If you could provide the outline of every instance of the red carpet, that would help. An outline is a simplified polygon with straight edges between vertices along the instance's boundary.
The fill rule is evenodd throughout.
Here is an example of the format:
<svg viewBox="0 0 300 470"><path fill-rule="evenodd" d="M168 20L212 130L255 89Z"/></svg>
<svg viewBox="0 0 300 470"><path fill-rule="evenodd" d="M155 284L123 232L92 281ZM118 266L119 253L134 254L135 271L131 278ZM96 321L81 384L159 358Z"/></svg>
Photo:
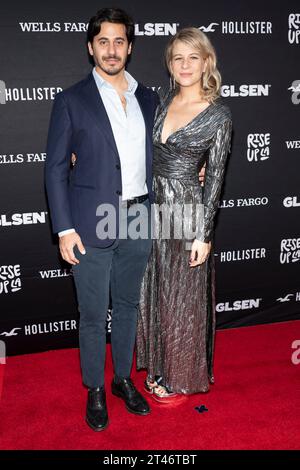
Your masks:
<svg viewBox="0 0 300 470"><path fill-rule="evenodd" d="M216 382L209 393L190 396L176 406L160 405L152 401L152 413L144 418L127 413L122 401L111 395L109 384L112 378L110 349L108 347L107 368L107 389L110 424L105 432L95 433L87 427L83 418L85 413L86 391L81 384L78 349L64 350L8 358L6 366L1 366L1 375L5 369L0 407L1 449L107 449L111 450L150 449L299 449L300 435L300 365L294 365L291 360L293 351L291 347L294 340L300 339L300 321L290 322L221 331L217 332L215 370ZM141 390L145 374L134 371L132 376ZM207 407L208 411L200 413L194 408L203 404Z"/></svg>

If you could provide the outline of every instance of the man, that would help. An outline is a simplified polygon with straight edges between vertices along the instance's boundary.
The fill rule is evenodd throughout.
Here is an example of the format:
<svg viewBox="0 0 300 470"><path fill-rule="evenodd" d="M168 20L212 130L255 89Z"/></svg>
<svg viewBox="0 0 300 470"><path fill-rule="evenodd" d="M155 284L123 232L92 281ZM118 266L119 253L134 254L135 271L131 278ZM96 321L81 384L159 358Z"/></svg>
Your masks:
<svg viewBox="0 0 300 470"><path fill-rule="evenodd" d="M95 66L92 72L86 79L57 95L54 103L49 130L45 171L46 185L54 234L59 233L59 247L63 259L72 264L80 314L79 338L80 342L80 354L83 382L88 388L86 419L88 425L95 431L102 431L108 426L108 418L104 382L104 371L106 340L106 319L109 300L109 285L111 290L113 312L111 341L115 375L112 384L112 394L124 400L127 410L138 415L147 415L150 411L149 405L135 387L130 377L136 330L137 310L141 283L151 247L151 238L121 239L118 235L108 238L99 238L96 229L99 218L96 214L97 207L102 204L111 204L118 211L122 223L130 223L126 210L134 204L144 204L148 209L152 200L152 131L154 115L158 100L157 94L137 82L124 68L131 52L134 33L134 23L126 13L119 9L106 8L99 11L89 22L87 37L88 50L94 61ZM73 151L77 157L73 167L70 171L70 158ZM119 209L120 196L123 203Z"/></svg>

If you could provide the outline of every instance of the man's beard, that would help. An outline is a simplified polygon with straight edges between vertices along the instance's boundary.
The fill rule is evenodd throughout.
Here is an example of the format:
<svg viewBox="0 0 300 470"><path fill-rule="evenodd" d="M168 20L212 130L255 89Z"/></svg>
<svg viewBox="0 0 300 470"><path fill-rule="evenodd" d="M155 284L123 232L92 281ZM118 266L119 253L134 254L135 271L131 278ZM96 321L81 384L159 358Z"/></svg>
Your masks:
<svg viewBox="0 0 300 470"><path fill-rule="evenodd" d="M99 64L98 65L99 68L107 74L111 76L117 75L124 67L125 65L119 57L111 56L109 57L103 57L101 63ZM106 62L104 62L108 59L115 59L119 61L120 62L113 65L109 65L109 63L106 67Z"/></svg>

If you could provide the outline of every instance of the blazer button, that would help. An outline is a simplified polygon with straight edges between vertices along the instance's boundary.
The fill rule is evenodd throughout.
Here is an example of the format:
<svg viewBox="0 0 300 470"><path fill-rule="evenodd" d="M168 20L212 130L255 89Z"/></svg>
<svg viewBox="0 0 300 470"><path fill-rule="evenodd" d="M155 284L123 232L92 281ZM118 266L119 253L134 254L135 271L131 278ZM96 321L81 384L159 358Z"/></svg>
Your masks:
<svg viewBox="0 0 300 470"><path fill-rule="evenodd" d="M116 169L120 170L120 165L118 164L116 164Z"/></svg>
<svg viewBox="0 0 300 470"><path fill-rule="evenodd" d="M121 195L121 191L117 190L116 193L116 194Z"/></svg>

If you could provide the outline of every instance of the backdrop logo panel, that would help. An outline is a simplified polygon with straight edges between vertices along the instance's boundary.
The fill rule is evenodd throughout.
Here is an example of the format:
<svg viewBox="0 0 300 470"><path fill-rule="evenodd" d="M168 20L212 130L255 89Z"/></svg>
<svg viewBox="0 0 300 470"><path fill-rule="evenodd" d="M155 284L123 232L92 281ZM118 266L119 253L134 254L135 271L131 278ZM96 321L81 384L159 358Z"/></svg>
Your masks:
<svg viewBox="0 0 300 470"><path fill-rule="evenodd" d="M256 133L254 134L248 134L247 141L247 158L249 162L264 161L270 157L270 133L260 134Z"/></svg>
<svg viewBox="0 0 300 470"><path fill-rule="evenodd" d="M19 263L15 265L4 265L0 266L0 294L10 294L15 293L21 290L22 286L21 279L21 267Z"/></svg>
<svg viewBox="0 0 300 470"><path fill-rule="evenodd" d="M221 34L240 35L259 35L272 34L272 21L230 21L212 22L206 26L202 25L198 28L206 33L221 31Z"/></svg>
<svg viewBox="0 0 300 470"><path fill-rule="evenodd" d="M271 85L269 84L243 84L239 85L223 85L221 88L221 95L224 97L257 97L266 96L268 97L270 93L270 89Z"/></svg>
<svg viewBox="0 0 300 470"><path fill-rule="evenodd" d="M0 155L0 164L4 165L7 164L33 163L41 163L45 162L46 158L46 153L44 152L37 152L33 153L29 153L25 154L21 153L11 154L6 154Z"/></svg>
<svg viewBox="0 0 300 470"><path fill-rule="evenodd" d="M16 101L41 101L54 100L55 96L58 92L62 91L62 87L36 87L30 88L5 88L5 103Z"/></svg>
<svg viewBox="0 0 300 470"><path fill-rule="evenodd" d="M299 196L289 196L285 198L284 197L283 203L284 207L289 208L291 208L300 207L300 198L297 197Z"/></svg>
<svg viewBox="0 0 300 470"><path fill-rule="evenodd" d="M300 102L300 80L295 80L291 83L293 84L287 89L290 90L291 90L291 100L293 104L298 105Z"/></svg>
<svg viewBox="0 0 300 470"><path fill-rule="evenodd" d="M291 13L288 18L288 40L290 44L299 44L300 42L300 13Z"/></svg>
<svg viewBox="0 0 300 470"><path fill-rule="evenodd" d="M216 253L215 256L219 257L219 261L223 263L234 262L247 262L249 261L265 259L267 255L267 251L266 248L248 248L244 249L236 250L221 251L220 254Z"/></svg>
<svg viewBox="0 0 300 470"><path fill-rule="evenodd" d="M42 224L46 224L46 219L48 212L43 211L41 212L15 213L8 217L6 214L0 215L0 227L7 227L23 225Z"/></svg>
<svg viewBox="0 0 300 470"><path fill-rule="evenodd" d="M47 270L39 271L39 273L42 279L65 278L73 275L72 270L73 269L53 269L51 270Z"/></svg>
<svg viewBox="0 0 300 470"><path fill-rule="evenodd" d="M294 292L296 293L291 293L285 294L285 295L278 298L276 300L281 303L292 302L300 302L300 292Z"/></svg>
<svg viewBox="0 0 300 470"><path fill-rule="evenodd" d="M216 307L216 311L219 312L237 311L244 310L255 309L259 308L262 300L262 298L259 298L255 299L250 299L236 300L232 302L219 303Z"/></svg>
<svg viewBox="0 0 300 470"><path fill-rule="evenodd" d="M235 199L237 200L231 199L227 200L223 199L220 204L219 207L223 209L224 208L228 208L241 207L246 208L244 207L263 206L267 206L269 203L269 198L266 196L258 196L260 197L241 198Z"/></svg>
<svg viewBox="0 0 300 470"><path fill-rule="evenodd" d="M280 243L280 263L282 264L286 264L298 262L300 259L300 238L288 238L286 239L282 239Z"/></svg>

